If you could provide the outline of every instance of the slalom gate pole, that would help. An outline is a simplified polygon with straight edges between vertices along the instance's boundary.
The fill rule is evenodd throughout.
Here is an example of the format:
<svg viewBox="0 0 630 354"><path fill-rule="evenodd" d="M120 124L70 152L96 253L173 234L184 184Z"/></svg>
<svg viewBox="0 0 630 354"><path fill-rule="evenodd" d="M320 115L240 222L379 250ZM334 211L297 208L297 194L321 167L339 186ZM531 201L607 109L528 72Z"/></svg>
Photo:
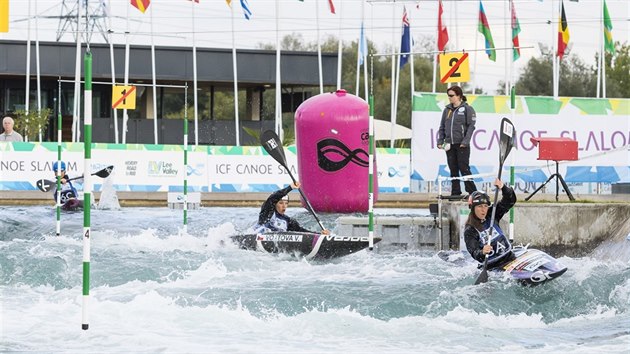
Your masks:
<svg viewBox="0 0 630 354"><path fill-rule="evenodd" d="M514 208L511 208L509 214L509 239L512 243L514 239ZM512 85L510 94L511 96L510 102L511 114L511 120L514 121L515 115L515 108L516 100L515 91L515 87L516 86ZM511 157L510 176L510 186L514 186L515 182L515 178L514 153Z"/></svg>
<svg viewBox="0 0 630 354"><path fill-rule="evenodd" d="M57 108L58 112L57 126L57 135L58 133L57 142L57 163L58 169L55 173L56 177L56 184L57 188L55 192L57 197L55 198L56 204L56 236L60 236L61 220L61 173L60 169L61 165L62 139L62 124L61 101L61 80L58 83L58 104Z"/></svg>
<svg viewBox="0 0 630 354"><path fill-rule="evenodd" d="M188 183L187 179L188 171L188 126L187 103L187 84L186 82L185 94L185 98L184 123L184 174L183 197L183 203L184 201L183 210L183 230L184 234L187 234L187 218L188 196L187 191Z"/></svg>
<svg viewBox="0 0 630 354"><path fill-rule="evenodd" d="M368 244L369 250L373 250L374 244L374 221L373 206L374 202L373 183L374 179L373 172L374 166L373 162L374 158L374 105L373 86L372 84L370 95L368 100L369 110L369 122L368 127L369 131L368 152L368 209ZM373 76L373 57L371 57L372 74Z"/></svg>
<svg viewBox="0 0 630 354"><path fill-rule="evenodd" d="M88 44L85 55L84 62L85 75L84 108L84 200L84 216L83 239L83 289L82 324L82 329L86 331L89 327L88 316L88 310L90 274L90 241L91 231L90 226L91 198L92 185L91 162L92 126L92 55Z"/></svg>

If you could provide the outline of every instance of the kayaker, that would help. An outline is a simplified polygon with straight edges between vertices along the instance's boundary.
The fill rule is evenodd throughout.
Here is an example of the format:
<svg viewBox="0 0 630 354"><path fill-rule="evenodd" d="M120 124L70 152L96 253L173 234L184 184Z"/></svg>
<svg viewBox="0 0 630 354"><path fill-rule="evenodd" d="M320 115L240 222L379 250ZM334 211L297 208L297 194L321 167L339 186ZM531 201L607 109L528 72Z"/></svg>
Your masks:
<svg viewBox="0 0 630 354"><path fill-rule="evenodd" d="M501 191L502 197L495 207L491 205L490 197L485 192L479 191L475 191L469 196L468 203L471 210L464 229L464 236L467 249L473 258L482 263L488 253L488 269L498 267L514 258L512 251L512 246L499 225L501 218L516 204L516 197L513 189L497 178L494 183ZM494 227L492 231L491 245L486 244L490 234L492 209L496 207Z"/></svg>
<svg viewBox="0 0 630 354"><path fill-rule="evenodd" d="M58 173L60 173L61 178L60 201L57 200L58 196L57 190L55 189L53 194L55 201L63 205L64 209L71 209L76 208L80 206L80 202L77 198L78 196L78 192L70 180L70 177L66 173L66 163L62 161L55 161L52 166L53 171L55 174L55 181Z"/></svg>
<svg viewBox="0 0 630 354"><path fill-rule="evenodd" d="M302 232L317 233L301 227L297 220L290 217L285 214L289 203L288 193L295 189L299 189L301 185L298 180L285 188L276 191L270 195L262 205L259 215L258 223L254 227L257 233L272 231L295 231ZM330 234L329 230L325 229L320 232L326 235Z"/></svg>

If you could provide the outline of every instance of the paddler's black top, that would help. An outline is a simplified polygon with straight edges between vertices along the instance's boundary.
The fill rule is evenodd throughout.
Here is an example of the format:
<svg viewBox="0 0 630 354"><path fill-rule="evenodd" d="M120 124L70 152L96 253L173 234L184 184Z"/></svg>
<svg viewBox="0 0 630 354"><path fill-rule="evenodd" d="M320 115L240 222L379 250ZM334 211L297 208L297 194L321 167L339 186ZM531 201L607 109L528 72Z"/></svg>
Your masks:
<svg viewBox="0 0 630 354"><path fill-rule="evenodd" d="M467 249L474 259L480 262L484 262L485 256L482 251L482 249L487 240L482 240L480 233L472 224L466 224L464 232L464 236ZM496 204L497 211L496 209L494 228L501 236L503 233L499 226L499 222L502 218L516 203L516 196L513 189L505 183L501 189L502 195L502 199ZM486 219L481 221L484 229L490 228L491 224L490 218L492 214L492 210L495 206L491 206L488 210ZM503 236L503 239L499 239L499 241L505 244L507 241L506 247L509 246L509 241ZM512 258L510 257L503 257L502 262ZM470 213L474 213L473 209Z"/></svg>
<svg viewBox="0 0 630 354"><path fill-rule="evenodd" d="M263 226L272 231L289 231L308 232L313 233L313 232L302 227L300 225L296 220L284 214L281 214L277 212L275 207L278 202L292 190L292 188L289 184L289 186L272 193L262 205L259 215L257 228ZM279 230L273 225L270 222L273 217L286 221L287 226L287 230Z"/></svg>

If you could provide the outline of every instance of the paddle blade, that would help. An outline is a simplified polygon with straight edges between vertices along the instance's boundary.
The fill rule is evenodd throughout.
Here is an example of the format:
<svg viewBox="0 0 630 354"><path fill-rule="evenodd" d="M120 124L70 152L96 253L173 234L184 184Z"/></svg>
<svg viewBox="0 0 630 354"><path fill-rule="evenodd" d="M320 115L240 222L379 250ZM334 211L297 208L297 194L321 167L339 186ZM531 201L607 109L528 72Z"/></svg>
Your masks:
<svg viewBox="0 0 630 354"><path fill-rule="evenodd" d="M284 152L283 147L281 143L279 138L275 132L271 130L266 130L261 136L261 144L264 149L279 163L284 167L287 168L286 158Z"/></svg>
<svg viewBox="0 0 630 354"><path fill-rule="evenodd" d="M475 281L474 285L477 285L482 283L486 283L488 280L487 261L487 256L486 259L484 262L483 267L481 272Z"/></svg>
<svg viewBox="0 0 630 354"><path fill-rule="evenodd" d="M115 166L111 165L101 170L94 173L94 175L99 176L97 177L105 178L109 176L114 167Z"/></svg>
<svg viewBox="0 0 630 354"><path fill-rule="evenodd" d="M36 181L36 185L39 190L43 192L47 192L51 190L56 183L49 180L43 179Z"/></svg>
<svg viewBox="0 0 630 354"><path fill-rule="evenodd" d="M514 144L514 137L516 133L514 126L508 118L503 118L501 122L500 131L500 146L499 162L501 167L509 154Z"/></svg>

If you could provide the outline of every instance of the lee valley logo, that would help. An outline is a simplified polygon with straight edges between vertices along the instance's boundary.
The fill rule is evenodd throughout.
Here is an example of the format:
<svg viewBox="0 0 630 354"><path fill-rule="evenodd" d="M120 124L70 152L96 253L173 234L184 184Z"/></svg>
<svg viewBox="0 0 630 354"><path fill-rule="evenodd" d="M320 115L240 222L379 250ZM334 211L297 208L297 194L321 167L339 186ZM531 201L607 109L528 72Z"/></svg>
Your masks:
<svg viewBox="0 0 630 354"><path fill-rule="evenodd" d="M257 240L260 241L283 242L302 242L303 235L289 234L269 234L265 235L258 235Z"/></svg>
<svg viewBox="0 0 630 354"><path fill-rule="evenodd" d="M178 172L173 163L169 162L159 161L148 161L148 175L156 177L167 176L176 176Z"/></svg>

